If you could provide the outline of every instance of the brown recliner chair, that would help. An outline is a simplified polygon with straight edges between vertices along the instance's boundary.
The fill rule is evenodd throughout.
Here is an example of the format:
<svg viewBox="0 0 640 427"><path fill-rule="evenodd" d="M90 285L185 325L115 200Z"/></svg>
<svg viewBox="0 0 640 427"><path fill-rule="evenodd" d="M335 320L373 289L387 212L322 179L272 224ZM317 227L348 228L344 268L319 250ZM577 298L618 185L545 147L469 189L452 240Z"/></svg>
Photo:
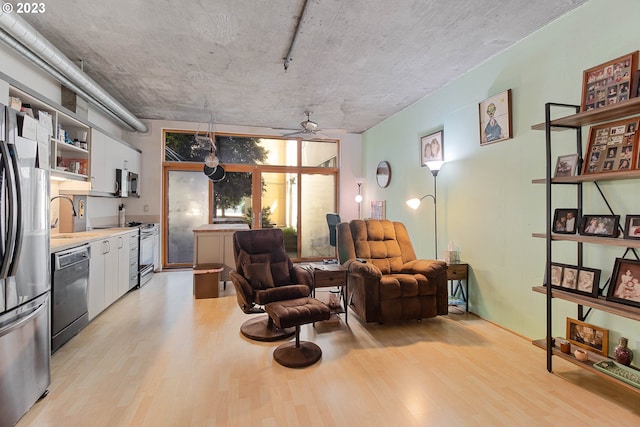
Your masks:
<svg viewBox="0 0 640 427"><path fill-rule="evenodd" d="M447 266L443 261L417 259L406 228L402 223L385 220L354 220L338 224L338 248L340 262L349 269L349 295L351 306L358 316L366 322L388 323L411 319L428 318L448 314Z"/></svg>
<svg viewBox="0 0 640 427"><path fill-rule="evenodd" d="M235 288L238 304L245 313L265 313L260 307L272 302L301 298L309 296L311 292L313 281L312 275L308 270L294 265L285 250L283 233L281 229L274 228L242 231L236 231L233 236L233 245L236 270L229 273ZM296 328L279 329L268 315L254 317L246 322L241 327L242 334L248 338L260 341L273 341L293 336Z"/></svg>

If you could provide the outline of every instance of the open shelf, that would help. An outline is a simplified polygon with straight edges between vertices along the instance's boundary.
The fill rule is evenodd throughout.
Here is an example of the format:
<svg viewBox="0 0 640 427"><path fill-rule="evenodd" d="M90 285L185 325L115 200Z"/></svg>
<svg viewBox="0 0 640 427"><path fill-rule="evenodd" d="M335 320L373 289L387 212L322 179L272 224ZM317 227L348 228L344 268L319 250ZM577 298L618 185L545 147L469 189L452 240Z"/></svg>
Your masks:
<svg viewBox="0 0 640 427"><path fill-rule="evenodd" d="M579 304L580 305L591 307L595 309L631 319L633 320L640 321L640 308L635 307L611 301L607 301L603 295L596 298L558 289L552 288L552 297ZM547 290L546 286L533 286L532 291L547 295Z"/></svg>
<svg viewBox="0 0 640 427"><path fill-rule="evenodd" d="M584 182L589 182L618 180L635 179L640 178L640 170L629 170L627 171L606 172L602 173L579 175L575 176L552 178L551 182L555 184L576 184ZM547 180L543 178L541 179L536 179L532 180L532 183L537 184L545 184Z"/></svg>
<svg viewBox="0 0 640 427"><path fill-rule="evenodd" d="M580 361L576 359L573 353L578 347L571 344L570 354L562 353L557 345L552 348L553 355L559 357L583 368L599 376L624 387L637 393L640 393L640 389L624 382L612 376L606 374L595 368L593 365L598 362L605 360L613 360L604 356L584 349L588 355L588 361ZM539 340L533 340L532 344L546 351L547 347L546 339L541 339ZM555 342L557 343L564 338L556 337Z"/></svg>
<svg viewBox="0 0 640 427"><path fill-rule="evenodd" d="M556 119L550 121L551 128L555 131L560 131L615 119L621 119L625 117L640 114L640 98L632 98L627 101L609 106L575 114ZM531 130L545 130L545 122L531 126Z"/></svg>
<svg viewBox="0 0 640 427"><path fill-rule="evenodd" d="M640 248L640 240L592 236L587 236L576 234L557 234L551 233L551 240L558 241L568 241L582 243L586 243L632 248ZM546 239L547 235L544 233L532 233L532 237L537 238L542 238Z"/></svg>

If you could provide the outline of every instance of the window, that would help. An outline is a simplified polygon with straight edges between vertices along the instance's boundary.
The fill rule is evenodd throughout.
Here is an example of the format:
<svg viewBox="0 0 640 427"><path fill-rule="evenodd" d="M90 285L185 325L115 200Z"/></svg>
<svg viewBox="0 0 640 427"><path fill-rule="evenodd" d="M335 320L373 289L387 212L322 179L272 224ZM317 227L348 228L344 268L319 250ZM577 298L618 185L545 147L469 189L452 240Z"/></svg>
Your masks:
<svg viewBox="0 0 640 427"><path fill-rule="evenodd" d="M213 138L217 155L225 172L225 178L215 183L208 179L202 172L204 159L212 148L209 138L202 137L202 132L195 138L195 131L164 131L165 153L165 197L167 201L165 215L169 224L180 224L186 221L204 221L204 217L211 223L246 222L253 228L277 227L283 229L287 251L293 259L316 259L334 256L334 250L328 243L329 235L325 214L337 210L338 161L339 141L312 141L240 135L216 134ZM180 250L180 255L172 254L172 248L165 247L167 266L187 266L193 250ZM164 237L166 242L183 242L192 239L191 223L187 226L166 228L173 234ZM199 208L191 207L206 216L192 216L188 219L175 217L179 214L174 207L183 199L189 199L191 205L199 203ZM190 179L191 185L183 186L176 192L172 171L191 171L186 176L201 174L200 179ZM181 229L183 236L178 235Z"/></svg>

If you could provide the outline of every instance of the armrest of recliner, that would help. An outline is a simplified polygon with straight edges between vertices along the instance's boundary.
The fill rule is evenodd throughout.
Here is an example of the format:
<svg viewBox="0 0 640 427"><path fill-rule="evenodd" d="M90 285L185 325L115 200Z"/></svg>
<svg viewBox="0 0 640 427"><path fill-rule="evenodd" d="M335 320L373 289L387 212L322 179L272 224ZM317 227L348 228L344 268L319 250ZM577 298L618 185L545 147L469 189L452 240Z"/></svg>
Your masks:
<svg viewBox="0 0 640 427"><path fill-rule="evenodd" d="M418 259L405 263L402 268L402 273L422 274L430 280L436 281L436 297L437 313L440 315L444 315L448 313L448 300L447 277L447 267L446 262L435 260Z"/></svg>
<svg viewBox="0 0 640 427"><path fill-rule="evenodd" d="M357 274L361 275L366 279L370 279L378 281L382 278L382 274L380 270L374 265L370 263L364 263L359 261L355 259L348 259L343 265L348 269L350 274Z"/></svg>
<svg viewBox="0 0 640 427"><path fill-rule="evenodd" d="M306 268L296 265L294 265L291 271L291 275L295 283L301 284L305 284L311 288L313 285L313 276L310 270Z"/></svg>
<svg viewBox="0 0 640 427"><path fill-rule="evenodd" d="M236 295L238 303L241 309L246 313L251 313L251 310L254 304L253 295L253 290L251 286L247 280L241 275L234 270L229 273L232 282L236 291Z"/></svg>
<svg viewBox="0 0 640 427"><path fill-rule="evenodd" d="M421 259L417 259L408 262L403 265L401 269L402 273L413 274L422 274L428 278L433 278L441 274L443 270L446 271L446 263L442 261L434 260Z"/></svg>

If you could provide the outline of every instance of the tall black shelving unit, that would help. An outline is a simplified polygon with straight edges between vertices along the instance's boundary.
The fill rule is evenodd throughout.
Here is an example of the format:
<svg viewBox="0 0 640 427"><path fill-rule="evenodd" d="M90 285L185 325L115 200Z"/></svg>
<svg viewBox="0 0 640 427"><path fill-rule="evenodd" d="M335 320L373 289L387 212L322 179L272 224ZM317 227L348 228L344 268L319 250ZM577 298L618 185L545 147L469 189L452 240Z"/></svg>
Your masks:
<svg viewBox="0 0 640 427"><path fill-rule="evenodd" d="M552 233L553 217L553 185L570 185L576 187L576 201L579 217L582 217L584 183L592 183L611 213L614 214L611 207L597 181L608 181L640 178L640 170L620 171L614 172L553 178L555 159L552 159L552 140L554 131L575 131L575 149L579 156L578 173L583 169L582 127L590 125L640 115L640 98L634 98L626 102L587 112L580 112L580 106L560 103L545 103L545 122L532 126L532 130L544 130L546 142L546 173L544 179L532 181L537 184L544 183L546 190L546 233L534 233L533 237L546 238L546 260L545 283L551 284L551 264L553 260L553 241L568 241L575 242L578 268L583 266L584 244L608 245L626 248L625 256L630 251L638 258L636 251L640 246L640 241L617 238L606 238L589 236L556 234ZM546 338L532 342L546 351L547 371L553 372L553 355L558 356L607 379L639 393L640 389L605 374L593 367L594 363L608 358L590 352L588 361L579 361L571 354L561 353L555 344L552 330L553 318L553 297L569 301L577 304L577 316L579 320L585 320L593 308L616 315L640 321L640 309L607 300L603 295L596 298L576 294L547 286L534 286L532 290L546 295ZM557 119L551 119L552 114L557 110L565 110L574 113Z"/></svg>

